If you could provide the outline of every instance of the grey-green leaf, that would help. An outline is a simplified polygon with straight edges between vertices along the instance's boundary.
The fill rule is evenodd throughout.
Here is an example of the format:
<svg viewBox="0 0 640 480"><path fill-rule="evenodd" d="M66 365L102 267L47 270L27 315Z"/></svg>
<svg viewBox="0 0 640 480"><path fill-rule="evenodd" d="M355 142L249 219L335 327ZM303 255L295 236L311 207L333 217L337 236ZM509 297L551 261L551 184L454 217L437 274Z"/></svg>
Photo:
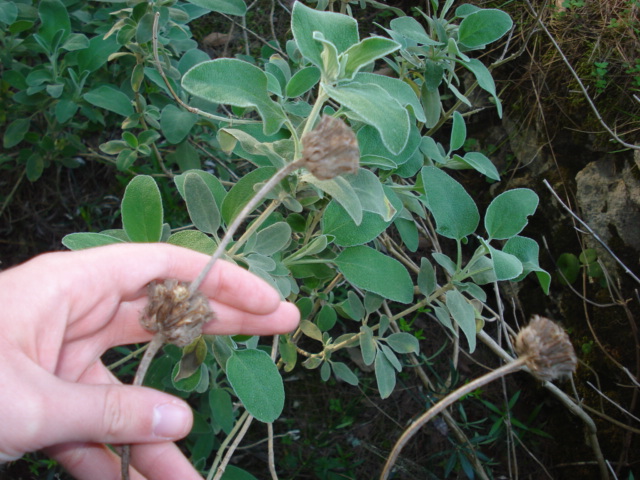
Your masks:
<svg viewBox="0 0 640 480"><path fill-rule="evenodd" d="M378 354L375 358L375 372L377 384L380 396L384 399L390 396L394 389L396 384L396 372L395 370L385 355Z"/></svg>
<svg viewBox="0 0 640 480"><path fill-rule="evenodd" d="M220 226L220 213L213 195L211 191L201 176L195 173L190 172L186 174L183 186L188 213L195 226L200 231L211 234L215 234Z"/></svg>
<svg viewBox="0 0 640 480"><path fill-rule="evenodd" d="M476 331L475 312L473 307L458 290L450 290L445 295L446 301L446 305L456 323L457 323L467 339L469 346L469 352L472 354L476 346Z"/></svg>
<svg viewBox="0 0 640 480"><path fill-rule="evenodd" d="M267 76L261 69L247 62L236 59L220 58L211 61L199 63L186 72L182 80L182 86L188 93L213 103L226 104L239 107L255 107L264 121L263 131L267 136L277 132L286 119L284 112L281 106L271 100L267 92Z"/></svg>
<svg viewBox="0 0 640 480"><path fill-rule="evenodd" d="M386 148L394 154L400 153L407 143L410 131L410 121L408 111L383 88L375 84L365 84L353 81L339 86L322 85L329 96L355 113L361 121L371 125L377 129Z"/></svg>
<svg viewBox="0 0 640 480"><path fill-rule="evenodd" d="M271 423L279 417L284 407L284 388L282 378L276 366L268 354L262 350L248 349L235 351L226 364L227 379L249 413L262 422Z"/></svg>
<svg viewBox="0 0 640 480"><path fill-rule="evenodd" d="M458 32L458 42L470 49L482 48L486 45L499 39L511 29L513 22L508 14L498 9L482 9L468 15L464 18L460 24Z"/></svg>
<svg viewBox="0 0 640 480"><path fill-rule="evenodd" d="M536 211L539 199L536 193L529 189L521 188L507 191L497 196L491 203L487 209L484 221L485 227L490 239L506 239L514 236L521 232L528 223L528 216L532 215Z"/></svg>
<svg viewBox="0 0 640 480"><path fill-rule="evenodd" d="M358 378L353 372L345 363L339 362L331 362L331 367L336 377L344 381L349 384L354 386L358 385Z"/></svg>
<svg viewBox="0 0 640 480"><path fill-rule="evenodd" d="M403 303L410 303L413 298L413 283L409 274L404 266L396 260L366 246L354 246L346 249L336 257L335 263L348 281L358 287L377 294L385 298Z"/></svg>
<svg viewBox="0 0 640 480"><path fill-rule="evenodd" d="M396 352L402 354L414 353L418 353L420 348L418 339L409 333L405 332L398 332L386 337L387 344Z"/></svg>
<svg viewBox="0 0 640 480"><path fill-rule="evenodd" d="M376 356L377 348L376 342L374 338L373 332L371 328L363 324L360 329L361 334L359 340L362 356L365 365L371 365L374 361Z"/></svg>
<svg viewBox="0 0 640 480"><path fill-rule="evenodd" d="M322 57L323 45L312 37L314 32L320 32L326 41L334 45L338 54L343 52L359 41L357 21L348 16L332 12L326 12L307 7L301 2L295 2L292 12L291 21L291 29L298 48L301 54L319 68L323 68L323 61Z"/></svg>
<svg viewBox="0 0 640 480"><path fill-rule="evenodd" d="M160 191L154 179L147 175L138 175L132 179L126 188L121 206L123 228L132 242L157 242L161 239L163 220L163 209Z"/></svg>
<svg viewBox="0 0 640 480"><path fill-rule="evenodd" d="M437 232L446 237L461 240L475 231L479 223L480 217L474 201L459 183L440 169L435 167L424 167L421 173L430 210L436 220Z"/></svg>
<svg viewBox="0 0 640 480"><path fill-rule="evenodd" d="M79 250L89 248L117 243L124 243L124 241L118 238L106 234L90 232L83 232L79 233L74 233L66 235L62 240L62 244L71 250Z"/></svg>

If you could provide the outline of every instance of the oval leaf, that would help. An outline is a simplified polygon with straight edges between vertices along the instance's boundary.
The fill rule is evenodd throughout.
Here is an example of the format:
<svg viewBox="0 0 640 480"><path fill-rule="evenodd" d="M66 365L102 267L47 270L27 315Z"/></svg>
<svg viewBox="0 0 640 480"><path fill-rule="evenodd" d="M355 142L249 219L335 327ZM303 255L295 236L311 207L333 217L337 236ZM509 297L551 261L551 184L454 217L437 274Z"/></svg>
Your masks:
<svg viewBox="0 0 640 480"><path fill-rule="evenodd" d="M512 28L513 22L508 14L498 9L481 9L465 17L460 24L458 34L458 41L462 44L470 49L480 48L499 39Z"/></svg>
<svg viewBox="0 0 640 480"><path fill-rule="evenodd" d="M375 293L385 298L403 303L410 303L413 298L413 283L409 274L406 269L400 262L366 246L358 246L345 249L336 257L335 262L341 272L350 283L365 290Z"/></svg>
<svg viewBox="0 0 640 480"><path fill-rule="evenodd" d="M471 354L475 350L476 344L476 325L474 308L458 290L451 290L446 293L446 305L453 318L463 332L469 344L469 351Z"/></svg>
<svg viewBox="0 0 640 480"><path fill-rule="evenodd" d="M263 131L267 136L277 132L286 119L284 112L280 106L271 100L267 92L267 76L261 69L247 62L236 59L221 58L198 64L187 71L182 80L182 86L190 94L214 103L226 104L238 107L255 107L264 121Z"/></svg>
<svg viewBox="0 0 640 480"><path fill-rule="evenodd" d="M536 193L529 189L522 188L507 191L496 197L491 203L487 209L484 222L486 230L490 239L505 239L513 237L522 231L528 222L527 217L535 212L537 208L539 199Z"/></svg>
<svg viewBox="0 0 640 480"><path fill-rule="evenodd" d="M162 234L163 214L161 195L155 180L151 176L140 175L133 178L126 187L121 206L123 227L129 238L133 242L159 242Z"/></svg>
<svg viewBox="0 0 640 480"><path fill-rule="evenodd" d="M211 191L201 176L195 173L187 173L184 182L184 190L185 198L189 215L195 226L199 230L206 233L213 234L217 231L220 225L220 213L216 204L215 199Z"/></svg>
<svg viewBox="0 0 640 480"><path fill-rule="evenodd" d="M284 407L284 388L282 378L276 366L268 354L262 350L248 349L233 352L226 364L227 377L236 394L250 414L262 422L271 423L279 417Z"/></svg>
<svg viewBox="0 0 640 480"><path fill-rule="evenodd" d="M474 201L459 183L440 169L435 167L424 167L421 173L430 210L435 218L438 233L446 237L461 240L475 231L479 223L480 217Z"/></svg>

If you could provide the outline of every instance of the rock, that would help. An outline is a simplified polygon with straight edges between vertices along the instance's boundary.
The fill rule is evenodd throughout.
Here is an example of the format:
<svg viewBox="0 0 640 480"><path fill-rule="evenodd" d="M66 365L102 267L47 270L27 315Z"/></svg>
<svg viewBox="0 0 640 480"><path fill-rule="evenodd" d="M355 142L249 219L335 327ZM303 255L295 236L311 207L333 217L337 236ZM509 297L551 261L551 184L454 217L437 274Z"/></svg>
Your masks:
<svg viewBox="0 0 640 480"><path fill-rule="evenodd" d="M632 248L636 253L640 252L640 181L634 173L638 167L626 161L622 168L615 162L611 160L601 160L590 163L576 175L577 189L577 201L581 217L612 250L617 255L629 252L620 252L620 243L618 239L622 241L625 247ZM596 249L600 258L611 273L619 268L614 261L597 241L589 235L586 239L587 246ZM635 164L640 162L639 151L635 151ZM637 265L626 265L633 270L637 269ZM616 240L615 249L611 244L612 240Z"/></svg>

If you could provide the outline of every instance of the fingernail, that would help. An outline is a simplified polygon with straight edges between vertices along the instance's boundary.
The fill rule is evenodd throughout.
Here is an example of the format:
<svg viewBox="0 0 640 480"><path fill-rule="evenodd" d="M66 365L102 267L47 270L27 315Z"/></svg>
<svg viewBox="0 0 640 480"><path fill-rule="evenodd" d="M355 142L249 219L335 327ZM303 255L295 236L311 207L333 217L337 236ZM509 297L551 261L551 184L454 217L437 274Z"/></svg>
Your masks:
<svg viewBox="0 0 640 480"><path fill-rule="evenodd" d="M153 419L153 433L158 437L170 439L184 437L188 432L188 428L191 423L192 411L181 404L172 403L160 404L154 408Z"/></svg>

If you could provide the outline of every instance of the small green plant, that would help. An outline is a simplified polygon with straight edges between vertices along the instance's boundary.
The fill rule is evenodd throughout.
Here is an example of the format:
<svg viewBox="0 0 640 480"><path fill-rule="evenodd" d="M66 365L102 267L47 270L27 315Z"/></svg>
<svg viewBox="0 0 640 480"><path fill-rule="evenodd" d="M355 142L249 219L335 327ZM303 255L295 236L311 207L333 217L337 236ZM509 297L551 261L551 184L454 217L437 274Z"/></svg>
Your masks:
<svg viewBox="0 0 640 480"><path fill-rule="evenodd" d="M600 94L603 93L607 86L608 82L607 76L608 74L609 62L602 61L600 62L594 62L592 71L590 76L594 77L596 94Z"/></svg>
<svg viewBox="0 0 640 480"><path fill-rule="evenodd" d="M559 281L564 284L571 284L575 283L582 271L587 275L590 281L599 283L601 287L606 287L607 283L607 278L600 263L596 250L589 248L581 252L579 256L569 253L564 253L560 255L556 263L557 267L561 273Z"/></svg>

